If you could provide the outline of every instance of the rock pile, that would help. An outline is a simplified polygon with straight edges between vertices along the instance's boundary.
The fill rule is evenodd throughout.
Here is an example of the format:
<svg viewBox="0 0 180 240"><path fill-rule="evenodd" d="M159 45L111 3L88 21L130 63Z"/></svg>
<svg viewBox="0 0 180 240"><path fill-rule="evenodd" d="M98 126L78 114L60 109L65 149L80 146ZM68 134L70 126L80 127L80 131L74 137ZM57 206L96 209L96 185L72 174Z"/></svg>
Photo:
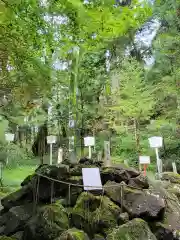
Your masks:
<svg viewBox="0 0 180 240"><path fill-rule="evenodd" d="M23 181L19 190L7 196L0 201L3 207L0 213L0 240L95 240L176 240L180 239L180 175L173 175L169 173L165 173L162 177L163 181L149 182L148 179L135 170L120 165L107 168L102 166L102 162L96 162L86 159L81 159L78 164L71 164L65 161L59 166L42 165L37 169L33 175L29 176ZM99 167L104 191L90 192L83 191L82 170L85 167Z"/></svg>

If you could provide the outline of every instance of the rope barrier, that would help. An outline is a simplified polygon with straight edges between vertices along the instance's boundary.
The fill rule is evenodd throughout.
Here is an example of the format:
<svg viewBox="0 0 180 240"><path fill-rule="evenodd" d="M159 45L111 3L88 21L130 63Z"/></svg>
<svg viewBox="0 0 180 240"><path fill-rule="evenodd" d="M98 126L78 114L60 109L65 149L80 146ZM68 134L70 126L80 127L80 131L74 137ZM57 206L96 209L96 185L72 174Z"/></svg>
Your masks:
<svg viewBox="0 0 180 240"><path fill-rule="evenodd" d="M77 184L73 183L60 180L52 178L42 174L36 173L34 174L40 177L42 177L55 182L61 183L67 185L78 187L94 188L100 189L105 188L120 187L118 186L123 185L122 182L118 184L118 183L111 185L99 187L100 186L87 186L79 184ZM128 185L126 186L133 189L141 190L143 189L132 186Z"/></svg>
<svg viewBox="0 0 180 240"><path fill-rule="evenodd" d="M124 189L125 184L122 180L122 182L118 184L118 183L111 185L99 187L100 186L87 186L79 184L75 184L73 183L60 180L52 178L42 174L36 173L34 174L37 175L37 176L45 178L52 181L64 184L71 186L87 188L92 188L99 189L104 191L104 189L109 188L120 187L121 192L122 196L122 199L124 194L123 188ZM144 189L129 185L126 185L127 189L128 188L139 190L141 191L143 190L147 190L151 193L153 193L153 190L151 189ZM169 199L174 201L173 199L165 196L160 196L165 199ZM122 202L123 204L123 199Z"/></svg>

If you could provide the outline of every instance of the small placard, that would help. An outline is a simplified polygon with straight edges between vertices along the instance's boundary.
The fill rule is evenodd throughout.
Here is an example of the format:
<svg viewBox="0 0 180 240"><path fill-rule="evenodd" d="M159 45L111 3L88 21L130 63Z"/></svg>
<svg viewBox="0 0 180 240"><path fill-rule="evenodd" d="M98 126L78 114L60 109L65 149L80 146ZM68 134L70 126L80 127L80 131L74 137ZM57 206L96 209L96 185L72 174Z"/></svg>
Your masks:
<svg viewBox="0 0 180 240"><path fill-rule="evenodd" d="M56 136L50 135L51 136L47 136L47 142L48 144L52 144L56 143Z"/></svg>
<svg viewBox="0 0 180 240"><path fill-rule="evenodd" d="M10 142L14 141L14 137L15 135L11 133L6 133L5 135L6 141Z"/></svg>
<svg viewBox="0 0 180 240"><path fill-rule="evenodd" d="M140 164L150 164L150 157L148 156L139 156L139 160Z"/></svg>
<svg viewBox="0 0 180 240"><path fill-rule="evenodd" d="M82 168L82 172L83 180L84 190L98 190L96 189L101 190L102 188L102 184L100 174L99 168Z"/></svg>
<svg viewBox="0 0 180 240"><path fill-rule="evenodd" d="M150 147L153 148L158 148L162 147L163 143L163 138L162 137L158 137L154 136L155 137L152 137L148 139L149 141Z"/></svg>
<svg viewBox="0 0 180 240"><path fill-rule="evenodd" d="M69 120L69 128L74 128L75 124L75 121L73 120Z"/></svg>
<svg viewBox="0 0 180 240"><path fill-rule="evenodd" d="M84 145L87 146L94 146L95 144L95 138L93 137L85 137L84 140Z"/></svg>

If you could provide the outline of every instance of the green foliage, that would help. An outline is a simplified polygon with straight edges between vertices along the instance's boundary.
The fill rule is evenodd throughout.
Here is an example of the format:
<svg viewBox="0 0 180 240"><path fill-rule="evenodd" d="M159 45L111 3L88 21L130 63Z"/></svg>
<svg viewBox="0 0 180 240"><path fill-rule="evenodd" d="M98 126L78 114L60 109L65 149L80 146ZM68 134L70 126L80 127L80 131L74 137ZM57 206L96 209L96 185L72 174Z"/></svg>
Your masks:
<svg viewBox="0 0 180 240"><path fill-rule="evenodd" d="M35 159L32 154L32 153L25 149L20 147L17 145L12 143L8 145L7 143L0 146L0 153L4 153L4 158L0 161L3 161L5 164L7 159L8 159L8 165L5 167L12 169L10 168L19 167L25 165L34 166L32 165L36 166L38 163L38 159Z"/></svg>
<svg viewBox="0 0 180 240"><path fill-rule="evenodd" d="M118 76L120 84L120 87L114 99L115 105L110 109L113 111L119 112L121 117L122 116L128 119L147 120L152 114L155 103L154 90L153 86L149 85L145 78L145 72L142 66L138 62L133 59L122 61L122 65Z"/></svg>

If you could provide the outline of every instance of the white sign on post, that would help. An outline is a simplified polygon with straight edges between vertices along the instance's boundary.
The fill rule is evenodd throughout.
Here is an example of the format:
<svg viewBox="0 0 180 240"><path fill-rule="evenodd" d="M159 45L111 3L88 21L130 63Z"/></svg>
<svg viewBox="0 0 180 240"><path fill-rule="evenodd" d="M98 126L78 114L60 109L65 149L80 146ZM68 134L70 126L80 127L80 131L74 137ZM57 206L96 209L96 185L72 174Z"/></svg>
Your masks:
<svg viewBox="0 0 180 240"><path fill-rule="evenodd" d="M84 140L84 145L89 147L89 157L90 159L92 155L91 148L91 147L95 145L95 138L93 137L85 137Z"/></svg>
<svg viewBox="0 0 180 240"><path fill-rule="evenodd" d="M102 184L100 174L99 168L82 168L82 172L83 180L84 190L100 190L98 189L102 190Z"/></svg>
<svg viewBox="0 0 180 240"><path fill-rule="evenodd" d="M50 135L51 136L47 136L47 142L48 144L52 144L56 143L56 136Z"/></svg>
<svg viewBox="0 0 180 240"><path fill-rule="evenodd" d="M160 179L160 176L163 170L162 167L163 166L162 161L159 157L158 147L159 148L161 148L163 145L163 139L164 138L155 136L153 137L152 137L148 139L149 141L150 147L155 149L156 156L157 162L157 168L159 176Z"/></svg>
<svg viewBox="0 0 180 240"><path fill-rule="evenodd" d="M10 142L14 141L14 137L15 135L11 133L6 133L5 136L6 141Z"/></svg>
<svg viewBox="0 0 180 240"><path fill-rule="evenodd" d="M95 144L95 138L93 137L85 137L84 140L84 145L87 146L94 146Z"/></svg>
<svg viewBox="0 0 180 240"><path fill-rule="evenodd" d="M145 164L150 164L150 157L148 156L139 156L139 160L140 164L144 165Z"/></svg>
<svg viewBox="0 0 180 240"><path fill-rule="evenodd" d="M50 165L52 165L52 144L56 143L56 136L50 135L51 136L47 136L47 143L50 144Z"/></svg>
<svg viewBox="0 0 180 240"><path fill-rule="evenodd" d="M152 137L148 139L149 141L150 147L153 148L158 148L162 147L163 143L163 138L162 137L158 137L154 136L155 137Z"/></svg>

